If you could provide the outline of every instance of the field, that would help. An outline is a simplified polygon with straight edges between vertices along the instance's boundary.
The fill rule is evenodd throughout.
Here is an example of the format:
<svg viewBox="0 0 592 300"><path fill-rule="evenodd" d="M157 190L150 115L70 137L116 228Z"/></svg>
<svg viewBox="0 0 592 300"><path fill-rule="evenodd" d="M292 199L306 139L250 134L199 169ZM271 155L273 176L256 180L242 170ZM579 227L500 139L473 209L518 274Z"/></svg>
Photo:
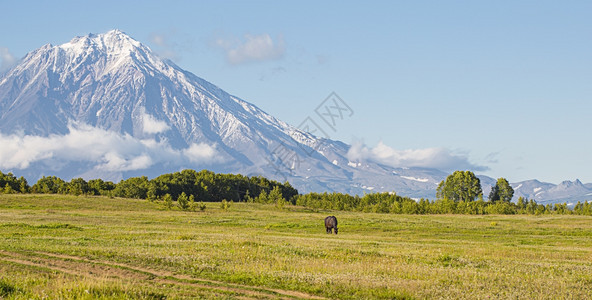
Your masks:
<svg viewBox="0 0 592 300"><path fill-rule="evenodd" d="M504 298L531 299L590 298L592 294L592 218L579 216L470 216L448 215L397 215L311 210L300 207L286 206L281 210L271 205L234 203L226 211L217 203L208 203L204 212L188 212L164 209L160 204L147 201L101 197L81 197L58 195L0 195L0 299L106 299L129 298L152 299L213 298L249 299L282 298L286 299L463 298ZM336 215L339 221L339 235L326 235L323 222L326 215Z"/></svg>

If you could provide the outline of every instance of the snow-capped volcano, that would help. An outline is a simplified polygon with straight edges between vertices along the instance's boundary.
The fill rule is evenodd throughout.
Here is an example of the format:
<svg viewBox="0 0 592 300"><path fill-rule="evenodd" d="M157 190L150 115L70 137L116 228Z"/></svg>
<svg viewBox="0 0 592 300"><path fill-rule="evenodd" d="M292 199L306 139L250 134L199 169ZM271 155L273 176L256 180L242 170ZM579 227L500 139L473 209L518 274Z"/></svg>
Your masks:
<svg viewBox="0 0 592 300"><path fill-rule="evenodd" d="M163 134L175 148L186 146L194 142L249 141L245 134L252 128L260 127L262 122L272 127L275 135L288 131L288 126L248 103L226 93L217 87L194 75L181 69L170 61L165 61L156 56L145 46L117 29L103 34L78 37L65 44L57 46L47 45L28 54L19 65L10 71L1 81L2 116L0 128L3 132L22 131L26 134L64 134L68 132L68 121L75 121L105 129L140 137ZM153 126L163 121L166 126Z"/></svg>
<svg viewBox="0 0 592 300"><path fill-rule="evenodd" d="M251 104L231 95L214 85L153 54L150 49L119 30L113 30L103 34L78 37L69 42L58 46L46 45L28 54L0 79L0 131L23 144L33 137L51 145L59 137L66 136L57 144L72 143L66 150L80 150L70 136L88 134L96 135L119 134L118 138L105 138L111 140L126 141L139 151L105 149L93 155L78 157L74 167L66 155L60 155L60 147L51 147L50 151L35 149L34 157L21 164L12 152L2 154L4 168L32 169L30 165L35 164L35 169L48 169L40 174L57 173L67 178L81 174L87 177L108 173L110 178L139 174L156 175L183 167L208 168L216 171L263 175L277 179L288 179L305 190L361 190L370 186L360 174L385 175L391 180L391 172L376 166L360 168L350 166L346 157L349 146L340 142L321 139L277 119ZM99 142L86 142L87 148L100 149L109 147ZM375 189L393 190L392 185L384 183ZM161 153L174 156L174 162L157 156ZM143 163L131 163L141 158Z"/></svg>
<svg viewBox="0 0 592 300"><path fill-rule="evenodd" d="M0 169L24 175L35 180L42 175L56 175L66 179L81 176L87 178L99 177L112 180L139 175L153 176L186 168L190 168L264 176L278 180L288 180L302 192L317 191L335 191L352 193L394 191L404 196L434 198L436 186L448 174L439 170L423 168L393 168L374 161L353 159L347 154L352 147L342 142L321 138L279 120L250 103L229 94L213 84L157 56L146 46L119 30L113 30L103 34L82 36L58 46L46 45L29 53L15 66L0 77Z"/></svg>

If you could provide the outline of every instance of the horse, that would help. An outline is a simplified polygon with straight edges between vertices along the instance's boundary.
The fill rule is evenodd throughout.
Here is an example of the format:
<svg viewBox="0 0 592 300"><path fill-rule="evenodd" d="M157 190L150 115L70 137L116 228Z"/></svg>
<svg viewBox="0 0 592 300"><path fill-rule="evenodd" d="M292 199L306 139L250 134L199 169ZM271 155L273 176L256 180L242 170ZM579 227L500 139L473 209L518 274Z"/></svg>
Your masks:
<svg viewBox="0 0 592 300"><path fill-rule="evenodd" d="M331 234L334 229L334 234L338 234L337 221L336 217L334 216L329 216L325 218L325 225L327 234Z"/></svg>

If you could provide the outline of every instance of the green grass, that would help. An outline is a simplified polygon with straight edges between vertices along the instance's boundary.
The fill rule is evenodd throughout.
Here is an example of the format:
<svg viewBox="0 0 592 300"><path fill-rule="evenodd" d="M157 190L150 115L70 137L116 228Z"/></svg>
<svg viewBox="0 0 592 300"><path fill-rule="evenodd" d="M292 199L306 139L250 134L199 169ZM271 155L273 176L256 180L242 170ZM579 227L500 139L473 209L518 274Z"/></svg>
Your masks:
<svg viewBox="0 0 592 300"><path fill-rule="evenodd" d="M321 297L334 299L403 298L510 298L529 299L588 298L592 293L592 218L579 216L471 216L449 215L396 215L312 210L288 205L282 211L271 205L234 203L225 211L216 203L208 203L204 212L166 211L158 204L142 200L54 195L0 195L0 299L98 299L269 298L308 298ZM337 215L340 235L327 235L322 221L326 215Z"/></svg>

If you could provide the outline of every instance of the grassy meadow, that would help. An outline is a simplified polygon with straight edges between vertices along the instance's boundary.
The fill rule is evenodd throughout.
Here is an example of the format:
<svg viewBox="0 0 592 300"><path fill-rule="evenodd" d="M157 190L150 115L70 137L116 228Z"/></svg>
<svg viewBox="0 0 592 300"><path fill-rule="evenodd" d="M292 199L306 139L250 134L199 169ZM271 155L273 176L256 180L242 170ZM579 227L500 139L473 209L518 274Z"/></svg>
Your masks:
<svg viewBox="0 0 592 300"><path fill-rule="evenodd" d="M164 209L162 205L144 200L97 197L25 194L21 195L0 195L0 299L187 299L196 298L265 299L353 299L408 298L417 299L450 298L583 299L592 297L592 217L557 215L530 216L398 215L314 210L287 205L281 210L272 205L234 203L225 211L219 203L207 203L206 211L190 212ZM340 235L326 235L323 220L326 215L337 215Z"/></svg>

